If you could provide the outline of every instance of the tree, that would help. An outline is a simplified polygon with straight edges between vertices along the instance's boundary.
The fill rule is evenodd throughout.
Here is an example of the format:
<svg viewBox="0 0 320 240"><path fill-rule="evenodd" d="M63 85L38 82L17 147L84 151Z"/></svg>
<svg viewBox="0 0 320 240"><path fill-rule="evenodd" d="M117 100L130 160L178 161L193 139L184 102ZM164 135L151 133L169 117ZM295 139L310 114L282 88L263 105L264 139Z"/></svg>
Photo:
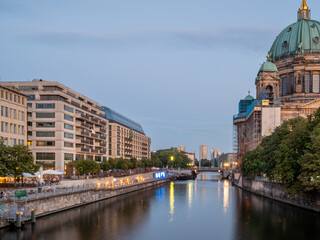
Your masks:
<svg viewBox="0 0 320 240"><path fill-rule="evenodd" d="M90 174L95 174L100 172L100 165L93 160L89 159L81 159L83 160L76 161L76 169L78 173L82 175L83 174L87 174L92 173Z"/></svg>
<svg viewBox="0 0 320 240"><path fill-rule="evenodd" d="M30 173L35 173L39 168L39 166L35 164L34 163L33 155L29 152L26 146L22 145L14 145L13 147L4 145L3 142L0 142L0 174L3 176L8 176L6 175L11 174L14 176L15 182L19 180L22 175L23 172Z"/></svg>

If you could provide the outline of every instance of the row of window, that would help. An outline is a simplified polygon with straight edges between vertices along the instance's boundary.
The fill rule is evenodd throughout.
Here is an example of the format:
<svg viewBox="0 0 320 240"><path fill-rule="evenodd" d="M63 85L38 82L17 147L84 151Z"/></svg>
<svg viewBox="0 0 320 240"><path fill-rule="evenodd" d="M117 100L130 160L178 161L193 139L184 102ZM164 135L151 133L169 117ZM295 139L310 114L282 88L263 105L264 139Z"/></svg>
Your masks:
<svg viewBox="0 0 320 240"><path fill-rule="evenodd" d="M55 141L36 141L36 146L55 146ZM73 148L74 144L70 142L64 142L64 147ZM28 141L27 143L29 146L34 144L33 143L32 141Z"/></svg>
<svg viewBox="0 0 320 240"><path fill-rule="evenodd" d="M14 109L3 106L1 106L1 115L2 117L6 117L19 120L22 121L24 121L24 116L25 116L23 111L21 111Z"/></svg>
<svg viewBox="0 0 320 240"><path fill-rule="evenodd" d="M1 132L8 133L23 135L24 135L25 131L24 133L25 130L23 125L19 125L11 123L10 122L10 126L8 122L1 121Z"/></svg>
<svg viewBox="0 0 320 240"><path fill-rule="evenodd" d="M3 140L4 145L9 146L7 145L13 146L19 144L24 145L24 140L20 139L10 138L10 142L8 139L9 138L1 137L2 142Z"/></svg>
<svg viewBox="0 0 320 240"><path fill-rule="evenodd" d="M55 153L39 152L37 152L36 155L36 160L55 160ZM64 160L72 160L70 161L74 160L74 154L68 153L64 153Z"/></svg>
<svg viewBox="0 0 320 240"><path fill-rule="evenodd" d="M53 131L37 131L36 133L36 137L55 137L55 132ZM64 137L66 138L73 139L74 137L74 135L69 133L64 133Z"/></svg>
<svg viewBox="0 0 320 240"><path fill-rule="evenodd" d="M305 86L304 92L307 93L320 93L320 79L319 75L312 75L312 80L311 77L308 73L308 75L305 75ZM290 87L288 90L288 81L287 77L282 78L282 95L293 94L295 91L295 80L293 75L291 75L289 80L291 81L289 83ZM312 85L312 89L311 87Z"/></svg>
<svg viewBox="0 0 320 240"><path fill-rule="evenodd" d="M5 90L1 90L1 94L0 95L2 99L4 99L12 101L19 104L24 104L25 100L26 99L22 96L20 96L18 95Z"/></svg>

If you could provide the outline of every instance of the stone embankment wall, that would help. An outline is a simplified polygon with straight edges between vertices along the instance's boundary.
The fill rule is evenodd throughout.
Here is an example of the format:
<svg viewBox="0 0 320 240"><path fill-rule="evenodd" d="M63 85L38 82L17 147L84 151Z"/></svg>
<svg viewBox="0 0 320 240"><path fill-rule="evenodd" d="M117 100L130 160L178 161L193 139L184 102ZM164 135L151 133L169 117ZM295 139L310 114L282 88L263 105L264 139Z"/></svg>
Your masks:
<svg viewBox="0 0 320 240"><path fill-rule="evenodd" d="M286 193L284 186L278 183L259 181L246 178L240 176L234 179L234 184L239 187L243 189L265 197L275 200L307 209L315 211L320 213L320 193L309 194L303 193L305 194L296 194L295 196L291 196Z"/></svg>
<svg viewBox="0 0 320 240"><path fill-rule="evenodd" d="M159 185L164 184L170 181L169 177L161 180L152 180L136 183L131 185L127 185L121 186L114 188L105 188L81 191L82 192L68 193L61 195L27 201L15 202L18 207L19 211L30 211L30 209L35 209L37 218L43 216L88 204L118 196L132 192ZM8 225L4 219L0 219L0 228ZM91 183L103 183L107 179L96 179ZM66 185L73 184L79 185L82 183L75 181L71 181ZM5 203L3 207L7 207L13 203ZM143 174L143 177L147 177L147 175ZM89 184L86 181L85 184Z"/></svg>

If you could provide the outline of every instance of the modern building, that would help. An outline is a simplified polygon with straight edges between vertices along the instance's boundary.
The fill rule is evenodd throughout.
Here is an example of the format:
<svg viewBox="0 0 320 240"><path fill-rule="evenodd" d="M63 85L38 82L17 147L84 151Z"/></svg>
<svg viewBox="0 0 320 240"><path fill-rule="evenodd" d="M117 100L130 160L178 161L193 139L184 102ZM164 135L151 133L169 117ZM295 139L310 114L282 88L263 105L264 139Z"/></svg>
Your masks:
<svg viewBox="0 0 320 240"><path fill-rule="evenodd" d="M144 131L140 124L126 117L107 107L104 106L100 108L104 113L104 117L109 121L108 129L109 147L108 157L113 158L119 158L121 157L129 159L131 158L135 158L139 160L144 159L151 159L151 139L145 135Z"/></svg>
<svg viewBox="0 0 320 240"><path fill-rule="evenodd" d="M193 165L195 165L195 161L196 157L195 159L195 153L192 153L184 152L187 157L191 160Z"/></svg>
<svg viewBox="0 0 320 240"><path fill-rule="evenodd" d="M25 95L14 89L10 88L0 85L0 106L1 110L0 121L1 124L0 139L6 145L12 146L18 144L27 145L27 99Z"/></svg>
<svg viewBox="0 0 320 240"><path fill-rule="evenodd" d="M221 152L215 148L212 148L210 152L211 154L210 155L210 159L213 160L217 158L217 157L221 155Z"/></svg>
<svg viewBox="0 0 320 240"><path fill-rule="evenodd" d="M201 145L200 147L199 160L206 160L208 155L207 154L207 146L205 145Z"/></svg>
<svg viewBox="0 0 320 240"><path fill-rule="evenodd" d="M249 95L239 103L239 110L238 114L234 115L233 123L236 128L237 159L240 160L246 152L252 150L260 144L263 137L271 134L276 127L282 124L286 120L300 116L306 117L316 111L320 106L320 22L311 19L311 10L307 5L305 0L303 0L301 6L298 10L298 21L286 27L276 38L267 56L267 60L261 67L255 80L256 90L256 99Z"/></svg>
<svg viewBox="0 0 320 240"><path fill-rule="evenodd" d="M181 152L186 152L186 150L185 146L182 145L178 147L178 151Z"/></svg>
<svg viewBox="0 0 320 240"><path fill-rule="evenodd" d="M44 169L48 168L52 168L63 171L67 162L79 159L92 159L99 162L107 158L107 119L105 119L105 112L101 110L102 106L98 103L67 87L57 82L52 82L40 80L32 80L34 81L16 82L1 82L8 87L17 89L27 96L27 105L28 109L27 116L27 134L28 146L34 156L36 163L43 165Z"/></svg>
<svg viewBox="0 0 320 240"><path fill-rule="evenodd" d="M230 168L232 169L237 167L238 165L237 158L237 154L235 153L224 153L220 155L218 159L218 167L226 168Z"/></svg>

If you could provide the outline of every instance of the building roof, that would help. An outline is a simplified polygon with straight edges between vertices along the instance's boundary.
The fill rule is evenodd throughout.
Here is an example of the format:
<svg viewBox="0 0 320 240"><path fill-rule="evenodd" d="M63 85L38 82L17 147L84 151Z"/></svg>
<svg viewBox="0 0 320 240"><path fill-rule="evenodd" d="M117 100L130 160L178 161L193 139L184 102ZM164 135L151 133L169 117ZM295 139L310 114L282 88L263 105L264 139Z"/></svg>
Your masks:
<svg viewBox="0 0 320 240"><path fill-rule="evenodd" d="M264 62L261 66L259 70L259 72L278 72L278 70L275 64L268 60L269 61Z"/></svg>
<svg viewBox="0 0 320 240"><path fill-rule="evenodd" d="M4 86L5 85L0 85L0 87L9 91L11 91L17 94L19 94L26 97L28 96L26 95L21 92L10 87Z"/></svg>
<svg viewBox="0 0 320 240"><path fill-rule="evenodd" d="M287 27L278 35L271 48L269 54L272 61L276 61L284 58L292 56L308 54L320 54L320 22L310 19L310 7L309 9L304 0L302 4L298 11L298 21L292 24Z"/></svg>
<svg viewBox="0 0 320 240"><path fill-rule="evenodd" d="M102 105L101 110L105 112L105 118L112 122L115 122L129 128L134 130L144 135L145 135L144 131L141 125L134 121L107 107L103 106Z"/></svg>

